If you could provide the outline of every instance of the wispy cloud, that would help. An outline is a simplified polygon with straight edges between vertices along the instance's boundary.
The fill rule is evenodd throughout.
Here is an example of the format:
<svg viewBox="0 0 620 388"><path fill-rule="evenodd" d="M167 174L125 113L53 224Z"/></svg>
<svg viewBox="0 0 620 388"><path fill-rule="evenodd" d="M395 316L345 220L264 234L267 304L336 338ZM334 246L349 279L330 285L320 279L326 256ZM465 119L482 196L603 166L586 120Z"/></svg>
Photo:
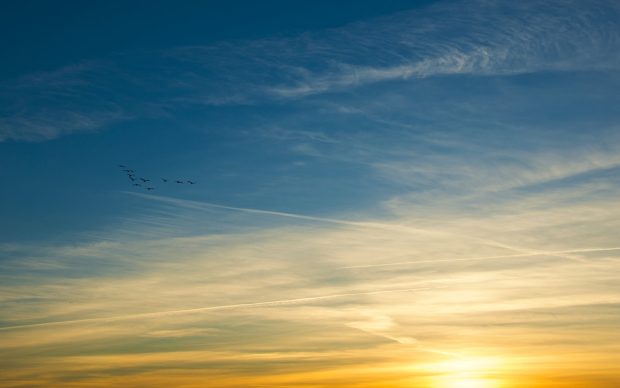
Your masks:
<svg viewBox="0 0 620 388"><path fill-rule="evenodd" d="M95 131L116 122L125 120L135 113L129 104L125 104L128 100L113 82L117 76L112 64L108 62L91 62L63 68L53 72L39 73L30 75L4 85L0 98L3 107L0 111L0 141L10 140L27 141L47 140L73 133ZM109 79L109 83L101 80Z"/></svg>
<svg viewBox="0 0 620 388"><path fill-rule="evenodd" d="M428 236L454 237L465 238L478 243L482 243L490 246L502 248L507 250L532 253L527 249L517 247L480 237L470 236L465 234L427 228L419 228L411 225L407 225L396 223L385 223L373 221L353 221L323 217L317 217L298 214L257 209L235 207L216 204L206 202L192 201L174 198L138 193L129 192L128 194L135 195L142 197L175 204L186 207L204 209L214 208L238 211L257 214L293 218L310 221L315 221L359 228L381 229L381 230L401 233Z"/></svg>
<svg viewBox="0 0 620 388"><path fill-rule="evenodd" d="M233 309L284 305L317 302L328 299L340 298L357 296L376 295L387 293L402 292L412 292L433 289L428 287L423 288L416 288L354 292L338 294L308 297L292 299L286 299L270 301L242 303L227 305L202 307L189 309L165 311L109 317L47 322L21 325L0 327L0 330L10 330L36 327L91 323L103 323L121 320L146 319L175 315L197 313L213 311Z"/></svg>
<svg viewBox="0 0 620 388"><path fill-rule="evenodd" d="M113 123L139 117L164 116L183 108L199 105L254 104L267 100L280 101L387 81L412 79L454 74L485 75L504 75L551 70L616 69L619 62L618 5L612 1L581 2L541 1L526 3L476 1L472 2L445 2L419 10L399 13L338 28L289 38L275 38L207 46L180 47L163 52L130 52L92 62L69 66L50 73L33 74L6 84L0 97L3 107L0 113L0 140L44 140L71 133L98 130Z"/></svg>
<svg viewBox="0 0 620 388"><path fill-rule="evenodd" d="M615 251L620 250L620 247L611 247L609 248L600 248L580 249L576 249L560 251L547 251L519 254L477 257L457 258L439 258L431 260L405 261L389 263L377 264L358 265L345 267L342 269L357 269L372 268L394 266L399 266L434 263L449 262L468 261L491 260L501 259L522 258L537 256L551 256L575 253L583 253L598 252Z"/></svg>
<svg viewBox="0 0 620 388"><path fill-rule="evenodd" d="M10 378L17 382L29 378L23 364L33 349L51 349L68 358L75 347L85 343L115 352L103 367L97 353L81 359L80 368L58 369L58 353L39 355L37 373L43 384L59 383L69 376L83 376L87 371L118 370L114 360L129 360L137 366L124 377L136 382L161 363L175 363L179 369L187 368L185 352L197 345L206 359L196 362L209 371L208 360L219 360L219 368L243 368L250 359L262 360L262 368L279 368L277 374L292 373L291 366L272 366L265 358L284 359L294 349L308 349L303 357L316 364L292 367L306 372L329 366L340 368L352 360L339 352L381 355L372 365L386 362L393 368L404 368L434 358L445 360L464 357L471 352L493 353L499 346L530 358L510 361L512 368L527 370L537 364L551 365L543 358L548 345L540 332L553 326L554 338L567 350L590 351L615 333L613 308L617 303L617 253L612 246L617 212L605 202L591 201L587 203L559 201L550 210L532 205L551 200L544 193L532 193L529 201L496 203L485 214L424 214L425 222L441 234L396 233L391 228L353 225L293 217L286 213L215 207L195 201L143 197L177 209L178 218L168 218L170 231L205 218L194 209L211 209L208 219L215 224L231 214L252 218L276 217L279 221L257 230L226 234L149 238L120 231L110 242L38 249L33 258L32 269L38 261L53 257L74 267L72 279L61 272L39 276L35 270L15 273L5 266L2 290L2 346L12 354ZM500 260L469 260L473 258L504 255L505 250L453 233L462 230L510 245L540 247L547 254L510 257ZM164 346L169 349L153 358L136 354L136 350ZM415 266L386 266L404 257L423 259ZM559 259L548 254L575 254L585 261ZM225 357L219 358L216 353L230 350L231 346L244 348ZM595 336L586 325L573 326L576 319L598 327ZM406 211L394 222L416 221ZM570 342L589 332L589 344ZM101 260L106 263L95 274L89 269ZM366 264L378 266L363 270L350 268ZM467 344L476 337L474 349ZM26 253L22 247L11 251ZM355 358L357 367L364 362Z"/></svg>
<svg viewBox="0 0 620 388"><path fill-rule="evenodd" d="M440 3L420 11L406 12L367 22L357 23L332 33L314 54L333 57L329 71L314 71L306 66L296 70L306 78L298 78L293 85L284 85L271 89L272 93L283 98L297 97L385 81L455 74L490 75L527 73L544 70L564 70L617 68L619 57L606 51L618 43L618 34L598 24L595 20L602 16L602 9L618 15L619 9L615 4L600 1L592 8L584 8L577 17L573 7L583 7L584 3L572 2L567 6L566 2L530 2L523 4L478 1ZM360 62L357 55L365 53L364 58L374 58L372 63Z"/></svg>

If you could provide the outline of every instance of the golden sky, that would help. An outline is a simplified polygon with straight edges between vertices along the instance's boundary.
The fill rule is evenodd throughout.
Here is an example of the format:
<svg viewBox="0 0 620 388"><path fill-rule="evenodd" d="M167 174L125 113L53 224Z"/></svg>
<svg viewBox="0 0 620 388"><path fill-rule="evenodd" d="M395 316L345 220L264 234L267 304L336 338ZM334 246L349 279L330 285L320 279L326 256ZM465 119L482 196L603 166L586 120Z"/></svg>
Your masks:
<svg viewBox="0 0 620 388"><path fill-rule="evenodd" d="M476 217L440 217L431 209L414 223L403 218L397 221L294 220L295 214L265 214L273 226L254 232L157 239L119 240L86 245L45 248L48 255L65 259L23 261L22 266L70 267L77 260L104 260L108 275L45 281L34 276L22 277L19 284L2 287L5 321L1 334L4 383L10 385L111 386L327 387L332 386L371 387L612 387L620 380L618 342L618 264L613 232L618 224L612 198L554 207L555 198L537 198L538 205L518 209L514 202L489 214L478 212ZM212 216L206 204L150 196L155 202L172 201L177 213L196 212L193 217ZM237 217L257 217L255 213L239 209ZM565 235L590 236L567 242ZM524 245L540 247L534 251Z"/></svg>

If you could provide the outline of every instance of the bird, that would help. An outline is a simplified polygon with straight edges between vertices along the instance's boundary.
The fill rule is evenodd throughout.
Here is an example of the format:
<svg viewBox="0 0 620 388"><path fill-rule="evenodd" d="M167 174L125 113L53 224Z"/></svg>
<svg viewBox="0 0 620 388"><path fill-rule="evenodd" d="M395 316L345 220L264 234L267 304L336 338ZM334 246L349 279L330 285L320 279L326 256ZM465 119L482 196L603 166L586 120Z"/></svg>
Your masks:
<svg viewBox="0 0 620 388"><path fill-rule="evenodd" d="M128 177L132 182L136 180L135 179L133 176L128 176Z"/></svg>
<svg viewBox="0 0 620 388"><path fill-rule="evenodd" d="M152 187L147 187L146 190L150 191L156 189Z"/></svg>
<svg viewBox="0 0 620 388"><path fill-rule="evenodd" d="M121 168L126 168L127 166L120 164L117 166Z"/></svg>
<svg viewBox="0 0 620 388"><path fill-rule="evenodd" d="M189 184L193 184L192 185L196 183L197 182L194 182L189 180L187 181Z"/></svg>
<svg viewBox="0 0 620 388"><path fill-rule="evenodd" d="M142 185L138 183L135 183L132 185L137 186L142 186Z"/></svg>
<svg viewBox="0 0 620 388"><path fill-rule="evenodd" d="M127 169L123 169L125 170L121 170L129 173L133 173L134 171L135 170Z"/></svg>
<svg viewBox="0 0 620 388"><path fill-rule="evenodd" d="M168 182L168 179L162 178L161 178L163 182Z"/></svg>
<svg viewBox="0 0 620 388"><path fill-rule="evenodd" d="M144 182L151 182L149 181L151 180L147 179L141 177L140 179Z"/></svg>
<svg viewBox="0 0 620 388"><path fill-rule="evenodd" d="M178 180L176 180L176 183L182 184L185 182Z"/></svg>

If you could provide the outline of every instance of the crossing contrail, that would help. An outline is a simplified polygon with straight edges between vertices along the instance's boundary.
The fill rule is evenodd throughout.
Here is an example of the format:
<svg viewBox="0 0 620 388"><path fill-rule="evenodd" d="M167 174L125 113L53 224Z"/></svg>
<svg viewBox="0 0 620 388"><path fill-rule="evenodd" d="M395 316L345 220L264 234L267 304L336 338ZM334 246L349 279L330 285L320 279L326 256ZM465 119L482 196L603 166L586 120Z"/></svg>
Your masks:
<svg viewBox="0 0 620 388"><path fill-rule="evenodd" d="M355 296L372 295L421 291L442 288L440 285L433 287L424 287L370 291L345 293L299 298L234 304L193 308L187 309L173 310L123 315L119 316L91 318L47 322L19 325L0 327L0 331L41 327L67 325L85 323L100 323L145 318L155 318L167 316L233 309L294 304L346 297Z"/></svg>
<svg viewBox="0 0 620 388"><path fill-rule="evenodd" d="M441 258L433 260L408 261L378 264L373 264L349 266L341 267L341 269L358 269L382 267L408 265L429 263L448 262L488 260L507 258L529 257L536 256L542 256L551 255L549 256L577 253L599 252L608 251L620 250L620 247L611 247L607 248L591 248L556 251L536 251L529 253L506 255L476 257L464 258Z"/></svg>

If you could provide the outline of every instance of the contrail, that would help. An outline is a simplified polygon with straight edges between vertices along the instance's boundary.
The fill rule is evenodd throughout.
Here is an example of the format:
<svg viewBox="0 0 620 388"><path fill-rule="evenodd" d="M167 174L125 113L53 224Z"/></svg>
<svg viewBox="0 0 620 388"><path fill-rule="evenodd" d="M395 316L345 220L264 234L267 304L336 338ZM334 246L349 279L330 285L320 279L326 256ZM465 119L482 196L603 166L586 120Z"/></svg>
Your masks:
<svg viewBox="0 0 620 388"><path fill-rule="evenodd" d="M124 192L133 195L185 207L203 210L214 208L224 209L249 213L276 216L306 220L327 223L357 227L362 228L370 228L388 230L396 232L414 233L417 234L449 236L465 238L484 244L522 253L532 253L532 251L525 248L515 247L492 240L444 231L417 228L406 225L390 224L374 222L362 222L311 216L293 213L229 206L207 202L187 200L155 195L131 192Z"/></svg>
<svg viewBox="0 0 620 388"><path fill-rule="evenodd" d="M563 253L575 253L580 251L562 251L550 252L509 245L489 239L444 231L417 228L406 225L390 224L374 222L361 222L321 217L310 216L299 214L258 209L229 206L207 202L186 200L162 196L130 192L125 193L149 199L201 210L212 208L224 209L249 213L284 217L343 225L364 228L373 228L407 233L461 237L487 245L497 247L511 251L517 252L519 254L478 258L456 259L437 259L454 261L465 260L484 260L500 258L536 256L543 255L560 255ZM412 264L413 262L372 265L366 267L393 265ZM571 259L571 257L565 256L560 256Z"/></svg>
<svg viewBox="0 0 620 388"><path fill-rule="evenodd" d="M487 260L507 258L530 257L534 256L557 255L576 253L596 252L620 250L620 247L611 247L609 248L590 248L569 250L557 251L537 251L530 253L508 255L488 256L464 258L441 258L433 260L408 261L378 264L374 264L350 266L340 267L340 269L359 269L381 267L396 266L418 264L429 263L446 262L469 261Z"/></svg>
<svg viewBox="0 0 620 388"><path fill-rule="evenodd" d="M441 287L438 286L434 287L424 287L373 291L345 293L301 298L235 304L194 308L188 309L174 310L134 314L118 316L80 319L29 324L0 327L0 331L29 328L87 323L97 323L136 319L143 318L154 318L173 315L197 313L208 311L226 310L233 309L294 304L353 296L374 295L389 293L394 293L411 292L436 289Z"/></svg>
<svg viewBox="0 0 620 388"><path fill-rule="evenodd" d="M229 206L207 202L187 200L147 194L130 192L125 192L129 194L163 202L174 204L180 206L203 210L211 208L216 208L257 214L277 216L291 218L328 223L367 228L376 228L395 231L408 232L414 232L424 234L440 234L445 235L450 233L445 232L416 228L410 226L389 224L373 222L362 222L311 216L293 213L248 208Z"/></svg>

